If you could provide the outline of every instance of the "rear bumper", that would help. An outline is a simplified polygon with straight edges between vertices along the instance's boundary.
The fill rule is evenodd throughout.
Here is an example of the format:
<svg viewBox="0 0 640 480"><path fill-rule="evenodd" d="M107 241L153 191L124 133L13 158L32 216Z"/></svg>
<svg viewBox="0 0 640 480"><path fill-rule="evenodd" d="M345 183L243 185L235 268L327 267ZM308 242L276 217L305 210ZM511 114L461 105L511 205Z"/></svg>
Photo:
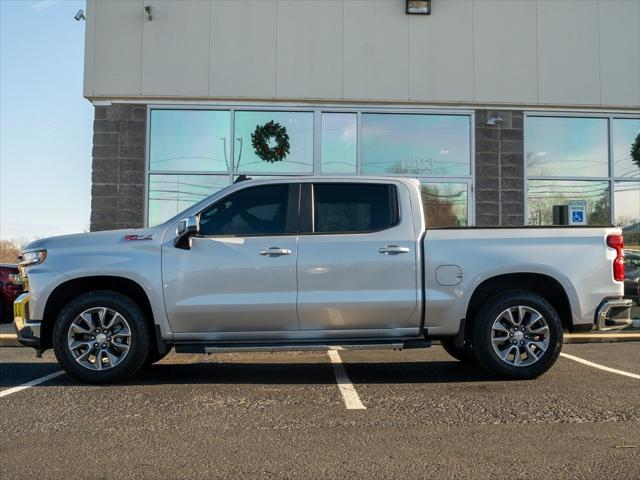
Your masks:
<svg viewBox="0 0 640 480"><path fill-rule="evenodd" d="M22 293L15 301L13 305L14 315L14 326L17 335L17 339L21 344L38 349L41 349L41 321L33 320L29 319L29 293Z"/></svg>
<svg viewBox="0 0 640 480"><path fill-rule="evenodd" d="M595 321L597 329L601 331L616 330L623 328L631 324L630 311L633 304L632 300L628 298L616 298L612 299L604 299L596 311L596 317Z"/></svg>

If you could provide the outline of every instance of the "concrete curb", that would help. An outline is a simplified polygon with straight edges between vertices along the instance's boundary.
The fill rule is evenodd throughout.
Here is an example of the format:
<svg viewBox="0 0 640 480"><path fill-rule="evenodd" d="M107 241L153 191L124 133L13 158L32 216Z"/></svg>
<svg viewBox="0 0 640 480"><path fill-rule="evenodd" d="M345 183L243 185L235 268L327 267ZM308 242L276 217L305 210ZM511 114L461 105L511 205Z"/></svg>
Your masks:
<svg viewBox="0 0 640 480"><path fill-rule="evenodd" d="M605 343L628 342L640 341L640 333L621 333L617 334L597 333L585 333L581 334L564 334L564 344L597 343ZM14 334L0 334L0 347L23 347L17 340L17 336Z"/></svg>
<svg viewBox="0 0 640 480"><path fill-rule="evenodd" d="M586 333L564 334L564 344L593 343L603 343L626 342L640 341L640 333L628 332L630 333L618 333L614 334L610 333Z"/></svg>

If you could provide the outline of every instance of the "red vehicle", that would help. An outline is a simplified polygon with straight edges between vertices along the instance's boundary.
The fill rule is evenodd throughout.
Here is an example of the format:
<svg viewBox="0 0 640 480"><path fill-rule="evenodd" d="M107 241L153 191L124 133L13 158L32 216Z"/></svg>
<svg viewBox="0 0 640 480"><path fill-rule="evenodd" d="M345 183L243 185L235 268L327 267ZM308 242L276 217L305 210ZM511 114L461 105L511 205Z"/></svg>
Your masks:
<svg viewBox="0 0 640 480"><path fill-rule="evenodd" d="M13 302L24 290L17 265L13 264L0 264L0 323L4 323L11 322L13 318Z"/></svg>

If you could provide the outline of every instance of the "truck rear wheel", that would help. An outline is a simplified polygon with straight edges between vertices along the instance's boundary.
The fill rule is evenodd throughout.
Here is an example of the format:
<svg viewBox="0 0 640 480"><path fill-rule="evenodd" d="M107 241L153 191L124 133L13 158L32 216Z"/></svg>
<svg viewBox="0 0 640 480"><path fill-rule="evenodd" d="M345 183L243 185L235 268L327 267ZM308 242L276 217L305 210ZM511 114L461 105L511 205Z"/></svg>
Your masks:
<svg viewBox="0 0 640 480"><path fill-rule="evenodd" d="M52 340L54 352L58 361L68 374L81 381L89 383L111 383L121 381L136 373L146 362L150 348L150 333L143 313L139 306L127 297L118 293L109 291L97 291L81 295L66 306L60 314L54 326Z"/></svg>
<svg viewBox="0 0 640 480"><path fill-rule="evenodd" d="M474 321L473 336L474 351L480 364L490 371L502 377L513 379L530 379L535 378L547 371L556 361L561 351L563 336L562 324L556 310L541 296L527 290L513 290L493 297L480 309Z"/></svg>
<svg viewBox="0 0 640 480"><path fill-rule="evenodd" d="M456 359L464 363L477 363L475 355L469 342L465 342L464 347L459 347L455 345L454 339L444 339L440 341L440 342L445 351L450 355Z"/></svg>

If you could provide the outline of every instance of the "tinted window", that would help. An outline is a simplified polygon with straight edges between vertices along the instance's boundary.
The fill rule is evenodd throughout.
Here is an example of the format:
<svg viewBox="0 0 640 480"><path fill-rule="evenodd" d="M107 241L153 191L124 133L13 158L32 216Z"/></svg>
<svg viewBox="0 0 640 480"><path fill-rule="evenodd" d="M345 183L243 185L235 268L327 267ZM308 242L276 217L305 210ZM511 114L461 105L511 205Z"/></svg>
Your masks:
<svg viewBox="0 0 640 480"><path fill-rule="evenodd" d="M185 110L175 110L153 109L151 113L149 155L149 170L154 171L171 171L228 172L228 163L229 139L231 135L231 116L229 111Z"/></svg>
<svg viewBox="0 0 640 480"><path fill-rule="evenodd" d="M332 184L323 183L314 185L315 210L315 232L322 233L355 232L365 232L385 229L395 224L397 220L397 200L395 187L388 185L364 184Z"/></svg>
<svg viewBox="0 0 640 480"><path fill-rule="evenodd" d="M578 177L589 176L593 177L607 176L609 172L608 157L608 121L604 118L531 117L526 118L525 133L527 176L574 176Z"/></svg>
<svg viewBox="0 0 640 480"><path fill-rule="evenodd" d="M313 158L314 116L313 112L280 112L258 111L237 111L235 115L235 164L236 172L275 173L282 172L311 173L313 169ZM283 160L271 163L264 160L258 156L252 144L252 135L256 129L272 121L284 127L289 138L290 151ZM276 147L275 139L271 138L268 142L270 147Z"/></svg>
<svg viewBox="0 0 640 480"><path fill-rule="evenodd" d="M229 175L178 175L150 174L149 179L148 202L148 220L149 226L158 225L198 202L229 185Z"/></svg>
<svg viewBox="0 0 640 480"><path fill-rule="evenodd" d="M392 174L443 176L468 176L471 172L471 162L470 137L471 123L469 115L378 114L363 113L361 129L362 155L362 174Z"/></svg>
<svg viewBox="0 0 640 480"><path fill-rule="evenodd" d="M354 113L328 113L324 112L321 118L322 123L321 148L321 167L323 173L356 173L356 154L357 115Z"/></svg>
<svg viewBox="0 0 640 480"><path fill-rule="evenodd" d="M640 166L632 160L631 154L632 146L636 140L640 135L640 119L613 119L613 135L612 139L613 147L613 157L614 175L617 177L629 178L630 177L640 177Z"/></svg>
<svg viewBox="0 0 640 480"><path fill-rule="evenodd" d="M546 180L528 180L528 225L553 225L553 205L566 205L572 200L586 200L586 221L588 225L609 225L611 221L609 181L568 181Z"/></svg>
<svg viewBox="0 0 640 480"><path fill-rule="evenodd" d="M287 233L287 213L289 190L289 185L272 185L245 189L231 194L202 213L200 219L200 233L208 236L227 235L274 235Z"/></svg>

